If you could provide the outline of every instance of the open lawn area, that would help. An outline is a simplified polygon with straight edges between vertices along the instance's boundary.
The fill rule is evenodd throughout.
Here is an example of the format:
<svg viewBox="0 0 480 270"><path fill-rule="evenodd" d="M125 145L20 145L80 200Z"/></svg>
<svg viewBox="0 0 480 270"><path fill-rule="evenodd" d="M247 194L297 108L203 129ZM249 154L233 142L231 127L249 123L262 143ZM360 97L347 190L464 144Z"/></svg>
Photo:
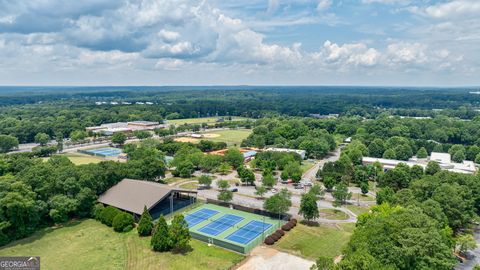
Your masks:
<svg viewBox="0 0 480 270"><path fill-rule="evenodd" d="M357 215L357 216L364 213L368 212L370 209L370 207L361 206L353 205L346 205L345 207Z"/></svg>
<svg viewBox="0 0 480 270"><path fill-rule="evenodd" d="M313 167L316 163L314 160L303 160L301 166L300 165L302 172L303 173L305 173L306 172Z"/></svg>
<svg viewBox="0 0 480 270"><path fill-rule="evenodd" d="M243 259L242 255L238 254L215 247L208 247L205 243L194 240L190 242L193 250L185 254L159 253L151 251L149 246L150 237L140 238L135 229L128 233L116 233L112 229L92 219L72 222L64 227L56 229L49 228L44 229L30 237L13 243L0 249L0 256L40 256L42 269L76 269L80 270L87 269L210 269L228 269Z"/></svg>
<svg viewBox="0 0 480 270"><path fill-rule="evenodd" d="M251 129L237 129L233 130L224 130L201 133L205 135L205 139L217 142L225 142L229 146L233 145L240 146L240 145L243 140L244 139L248 137L252 131ZM213 135L208 135L211 134Z"/></svg>
<svg viewBox="0 0 480 270"><path fill-rule="evenodd" d="M182 119L166 120L166 123L169 124L181 125L188 124L203 124L201 123L213 124L219 121L218 120L222 118L223 117L203 117L201 118L192 118ZM235 121L246 120L250 118L243 117L233 116L231 121ZM224 121L228 121L230 120L226 120Z"/></svg>
<svg viewBox="0 0 480 270"><path fill-rule="evenodd" d="M280 250L314 260L321 256L333 258L341 254L341 250L348 242L351 236L355 226L355 224L351 223L332 225L307 226L299 223L297 226L290 231L275 244L274 247Z"/></svg>
<svg viewBox="0 0 480 270"><path fill-rule="evenodd" d="M104 158L78 153L63 153L65 154L60 154L60 155L68 157L70 161L76 165L80 165L94 163L98 163L105 160ZM44 158L45 161L49 159L48 158Z"/></svg>
<svg viewBox="0 0 480 270"><path fill-rule="evenodd" d="M347 220L349 217L346 213L340 210L334 209L319 209L320 215L321 217L332 220Z"/></svg>

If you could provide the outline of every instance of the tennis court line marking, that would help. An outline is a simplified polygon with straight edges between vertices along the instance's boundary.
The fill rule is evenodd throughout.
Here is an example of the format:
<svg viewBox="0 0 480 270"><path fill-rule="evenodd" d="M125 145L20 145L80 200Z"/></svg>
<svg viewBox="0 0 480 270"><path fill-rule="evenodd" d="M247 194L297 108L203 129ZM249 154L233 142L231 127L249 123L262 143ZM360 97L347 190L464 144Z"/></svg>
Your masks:
<svg viewBox="0 0 480 270"><path fill-rule="evenodd" d="M216 236L227 229L244 220L244 218L236 215L230 214L226 214L217 219L212 221L197 231L202 232L211 235Z"/></svg>

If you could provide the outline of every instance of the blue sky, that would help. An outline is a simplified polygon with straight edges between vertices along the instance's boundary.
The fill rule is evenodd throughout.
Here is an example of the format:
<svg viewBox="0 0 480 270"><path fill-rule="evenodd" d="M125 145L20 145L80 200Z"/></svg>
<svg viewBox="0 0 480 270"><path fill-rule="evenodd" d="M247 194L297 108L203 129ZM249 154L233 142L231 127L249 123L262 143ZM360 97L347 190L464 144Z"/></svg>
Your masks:
<svg viewBox="0 0 480 270"><path fill-rule="evenodd" d="M22 1L0 0L0 85L224 85L250 84L267 85L403 85L423 86L480 85L480 0L253 0L249 1L219 0L87 0L80 1L38 0Z"/></svg>

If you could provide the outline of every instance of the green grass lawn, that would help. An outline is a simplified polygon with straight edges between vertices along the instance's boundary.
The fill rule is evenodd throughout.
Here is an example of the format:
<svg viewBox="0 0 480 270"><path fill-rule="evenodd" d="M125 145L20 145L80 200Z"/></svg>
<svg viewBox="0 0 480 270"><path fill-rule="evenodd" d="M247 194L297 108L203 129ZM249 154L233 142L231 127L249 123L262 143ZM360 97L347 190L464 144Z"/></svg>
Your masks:
<svg viewBox="0 0 480 270"><path fill-rule="evenodd" d="M211 124L216 123L218 119L222 118L220 117L203 117L201 118L193 118L181 119L167 120L166 123L169 124L181 125L188 124L200 124L204 123ZM232 117L232 121L235 121L246 120L249 118L243 117L239 117L236 116Z"/></svg>
<svg viewBox="0 0 480 270"><path fill-rule="evenodd" d="M213 141L216 142L223 142L227 143L228 146L237 145L235 146L240 146L242 140L248 137L252 131L253 130L247 129L236 129L234 130L225 130L206 132L203 134L216 134L220 136L216 137L208 137L202 139Z"/></svg>
<svg viewBox="0 0 480 270"><path fill-rule="evenodd" d="M346 205L345 207L357 215L357 216L364 213L368 212L370 209L370 207L359 206L355 205Z"/></svg>
<svg viewBox="0 0 480 270"><path fill-rule="evenodd" d="M242 255L238 254L215 247L209 247L204 243L193 239L190 243L193 250L185 254L159 253L150 250L150 237L140 238L135 230L128 233L116 233L110 228L94 220L88 220L72 222L64 227L56 229L48 228L42 230L30 237L13 243L0 249L0 256L41 256L42 269L74 269L167 269L228 269L243 259Z"/></svg>
<svg viewBox="0 0 480 270"><path fill-rule="evenodd" d="M196 190L198 187L198 182L190 182L188 183L187 183L179 185L180 188L187 189L192 189Z"/></svg>
<svg viewBox="0 0 480 270"><path fill-rule="evenodd" d="M347 220L349 217L346 213L340 210L334 209L319 209L319 213L320 212L322 217L327 219L334 220Z"/></svg>
<svg viewBox="0 0 480 270"><path fill-rule="evenodd" d="M358 201L357 200L365 202L373 202L377 199L369 195L364 195L360 193L352 193L351 201L352 200Z"/></svg>
<svg viewBox="0 0 480 270"><path fill-rule="evenodd" d="M70 161L76 165L80 165L93 163L97 163L106 160L100 157L94 156L78 153L63 153L65 154L60 154L60 155L68 157ZM48 157L43 159L45 160L45 161L49 159Z"/></svg>
<svg viewBox="0 0 480 270"><path fill-rule="evenodd" d="M303 160L301 165L300 167L302 171L302 173L304 173L313 167L316 163L315 161L311 160Z"/></svg>
<svg viewBox="0 0 480 270"><path fill-rule="evenodd" d="M351 236L355 226L355 224L351 223L332 225L307 226L299 223L296 227L291 230L274 245L277 249L314 260L321 256L333 258L341 254L342 249L348 242Z"/></svg>

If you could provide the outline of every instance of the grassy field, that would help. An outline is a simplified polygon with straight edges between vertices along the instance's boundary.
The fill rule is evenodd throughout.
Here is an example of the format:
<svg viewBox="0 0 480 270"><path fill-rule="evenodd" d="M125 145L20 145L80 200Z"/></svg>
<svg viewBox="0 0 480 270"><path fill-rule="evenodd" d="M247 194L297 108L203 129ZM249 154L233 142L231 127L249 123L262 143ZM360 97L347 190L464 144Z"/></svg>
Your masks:
<svg viewBox="0 0 480 270"><path fill-rule="evenodd" d="M355 225L354 223L345 223L347 224L330 225L308 226L301 224L299 224L278 241L274 246L277 249L311 259L316 259L321 256L333 258L341 254L341 250L348 242L354 229Z"/></svg>
<svg viewBox="0 0 480 270"><path fill-rule="evenodd" d="M300 166L303 173L304 173L313 167L316 163L315 161L311 160L303 160L302 163L302 165Z"/></svg>
<svg viewBox="0 0 480 270"><path fill-rule="evenodd" d="M65 153L60 155L68 157L70 161L76 165L80 165L92 163L98 163L105 160L104 158L78 153ZM43 159L46 160L44 161L48 160L48 157Z"/></svg>
<svg viewBox="0 0 480 270"><path fill-rule="evenodd" d="M196 190L198 187L198 182L190 182L183 184L179 185L180 188L187 189L192 189Z"/></svg>
<svg viewBox="0 0 480 270"><path fill-rule="evenodd" d="M334 220L347 220L349 217L346 213L340 210L332 209L320 209L319 212L320 212L322 217L327 219Z"/></svg>
<svg viewBox="0 0 480 270"><path fill-rule="evenodd" d="M76 221L62 228L54 229L45 229L28 238L13 243L0 249L0 256L41 256L42 269L108 269L228 269L243 259L244 256L215 247L208 247L205 243L194 240L191 241L192 251L184 254L158 253L151 251L149 246L150 238L139 238L135 230L124 234L116 233L110 228L94 220Z"/></svg>
<svg viewBox="0 0 480 270"><path fill-rule="evenodd" d="M366 207L354 205L346 205L345 207L357 215L357 216L364 213L368 212L370 209L370 207Z"/></svg>
<svg viewBox="0 0 480 270"><path fill-rule="evenodd" d="M233 145L240 146L242 140L248 137L252 131L253 130L247 129L237 129L233 130L224 130L208 132L205 132L205 134L215 134L219 136L207 138L209 140L217 142L223 142L228 143L226 144L230 146Z"/></svg>
<svg viewBox="0 0 480 270"><path fill-rule="evenodd" d="M204 123L211 124L215 123L222 117L204 117L202 118L193 118L181 119L167 120L166 123L169 124L181 125L188 124L200 124ZM235 121L246 120L249 118L243 117L239 117L236 116L232 117L232 121Z"/></svg>
<svg viewBox="0 0 480 270"><path fill-rule="evenodd" d="M352 193L351 201L352 200L358 201L357 200L365 202L373 202L377 199L369 195L364 195L360 193Z"/></svg>

